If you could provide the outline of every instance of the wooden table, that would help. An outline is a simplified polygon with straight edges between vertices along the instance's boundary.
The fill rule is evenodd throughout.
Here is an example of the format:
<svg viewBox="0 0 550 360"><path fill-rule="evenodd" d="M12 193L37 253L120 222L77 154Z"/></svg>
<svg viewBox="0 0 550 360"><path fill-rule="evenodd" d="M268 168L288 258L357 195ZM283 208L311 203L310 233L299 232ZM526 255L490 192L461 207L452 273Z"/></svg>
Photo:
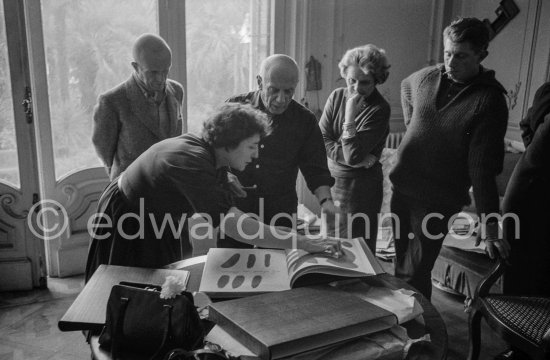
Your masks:
<svg viewBox="0 0 550 360"><path fill-rule="evenodd" d="M179 269L190 271L187 290L191 292L198 291L206 256L200 256L172 264L166 269L156 269L130 268L110 265L110 276L106 276L107 265L100 266L92 278L87 284L61 319L58 324L61 331L93 330L100 330L105 322L106 307L111 287L121 281L129 281L161 284L166 276L179 273ZM417 338L427 333L431 335L431 342L421 342L412 346L407 357L408 360L433 359L446 359L447 349L447 333L445 325L440 315L433 305L421 294L417 293L417 298L424 310L423 316L424 324L416 319L403 324L411 338ZM385 273L365 278L364 281L371 285L399 289L403 288L413 290L408 284L393 276Z"/></svg>
<svg viewBox="0 0 550 360"><path fill-rule="evenodd" d="M100 332L105 322L107 303L112 287L122 281L141 283L162 285L166 277L170 275L181 276L182 271L178 270L160 269L153 269L107 265L100 265L89 281L63 316L58 322L58 326L61 331L68 331L91 330L95 332Z"/></svg>

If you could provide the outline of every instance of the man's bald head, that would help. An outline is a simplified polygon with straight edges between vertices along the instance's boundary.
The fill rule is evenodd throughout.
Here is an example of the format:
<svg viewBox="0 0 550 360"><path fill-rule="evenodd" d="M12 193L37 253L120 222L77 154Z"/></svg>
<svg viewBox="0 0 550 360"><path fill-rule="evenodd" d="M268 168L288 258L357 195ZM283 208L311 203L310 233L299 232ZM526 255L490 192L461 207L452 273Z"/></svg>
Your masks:
<svg viewBox="0 0 550 360"><path fill-rule="evenodd" d="M154 34L143 34L135 42L132 50L134 61L132 64L138 77L145 85L149 90L157 92L164 89L168 73L171 66L171 51L165 40Z"/></svg>
<svg viewBox="0 0 550 360"><path fill-rule="evenodd" d="M282 54L275 54L270 56L263 60L260 67L260 71L259 76L263 79L273 79L274 77L280 80L288 81L298 83L299 72L297 63L294 59L289 56Z"/></svg>
<svg viewBox="0 0 550 360"><path fill-rule="evenodd" d="M139 63L146 58L153 57L162 57L166 58L167 57L171 59L171 50L165 40L158 36L154 34L150 34L146 33L141 35L135 42L132 50L133 58L135 62Z"/></svg>
<svg viewBox="0 0 550 360"><path fill-rule="evenodd" d="M262 101L267 111L272 114L281 114L287 109L292 99L296 87L298 83L299 73L298 67L294 59L284 54L274 54L265 59L261 64L259 74L257 77L258 84Z"/></svg>

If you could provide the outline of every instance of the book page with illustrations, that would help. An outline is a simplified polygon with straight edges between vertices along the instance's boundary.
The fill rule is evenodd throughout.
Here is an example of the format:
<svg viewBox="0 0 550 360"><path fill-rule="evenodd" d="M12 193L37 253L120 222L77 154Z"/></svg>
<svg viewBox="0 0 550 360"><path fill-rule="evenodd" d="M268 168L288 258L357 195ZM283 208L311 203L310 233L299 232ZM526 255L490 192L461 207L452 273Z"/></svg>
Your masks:
<svg viewBox="0 0 550 360"><path fill-rule="evenodd" d="M208 253L201 281L200 291L205 292L214 297L218 294L230 294L236 296L249 295L290 289L290 284L286 262L284 250L212 248Z"/></svg>
<svg viewBox="0 0 550 360"><path fill-rule="evenodd" d="M285 250L287 257L287 266L292 285L296 279L305 274L314 273L326 274L340 276L361 276L374 275L381 272L374 268L372 260L371 262L366 254L367 249L361 242L365 241L359 237L352 239L340 239L342 246L343 256L336 258L327 255L317 254L310 254L302 250Z"/></svg>

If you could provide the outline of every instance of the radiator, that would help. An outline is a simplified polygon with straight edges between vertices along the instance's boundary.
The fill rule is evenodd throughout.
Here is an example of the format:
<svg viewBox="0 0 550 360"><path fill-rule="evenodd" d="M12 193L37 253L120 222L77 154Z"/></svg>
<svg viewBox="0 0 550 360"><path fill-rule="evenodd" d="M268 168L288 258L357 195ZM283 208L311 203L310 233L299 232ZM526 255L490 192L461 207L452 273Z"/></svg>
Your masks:
<svg viewBox="0 0 550 360"><path fill-rule="evenodd" d="M404 136L405 132L393 132L395 133L390 133L387 138L386 141L385 147L388 148L393 149L397 149L401 142Z"/></svg>

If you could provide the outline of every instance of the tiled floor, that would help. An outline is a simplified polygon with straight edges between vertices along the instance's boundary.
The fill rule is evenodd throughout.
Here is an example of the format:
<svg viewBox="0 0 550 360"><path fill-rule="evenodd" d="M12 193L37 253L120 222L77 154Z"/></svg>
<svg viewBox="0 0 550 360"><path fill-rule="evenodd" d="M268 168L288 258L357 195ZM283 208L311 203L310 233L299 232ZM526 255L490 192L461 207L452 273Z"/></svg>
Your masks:
<svg viewBox="0 0 550 360"><path fill-rule="evenodd" d="M0 360L31 360L40 359L71 360L90 359L90 354L83 335L79 332L63 333L58 330L57 323L59 319L70 305L83 286L83 277L78 277L61 279L49 279L48 284L49 289L7 293L0 293Z"/></svg>
<svg viewBox="0 0 550 360"><path fill-rule="evenodd" d="M0 293L0 360L29 360L42 359L71 360L90 359L90 352L81 332L60 332L57 327L57 322L68 308L80 290L83 284L83 277L74 277L62 279L49 279L48 284L49 289L14 293ZM464 310L462 299L435 289L432 301L441 314L447 326L449 338L449 360L462 360L466 358L468 346L467 315ZM482 352L480 359L485 360L491 359L505 348L505 344L488 330L484 323L483 333Z"/></svg>

